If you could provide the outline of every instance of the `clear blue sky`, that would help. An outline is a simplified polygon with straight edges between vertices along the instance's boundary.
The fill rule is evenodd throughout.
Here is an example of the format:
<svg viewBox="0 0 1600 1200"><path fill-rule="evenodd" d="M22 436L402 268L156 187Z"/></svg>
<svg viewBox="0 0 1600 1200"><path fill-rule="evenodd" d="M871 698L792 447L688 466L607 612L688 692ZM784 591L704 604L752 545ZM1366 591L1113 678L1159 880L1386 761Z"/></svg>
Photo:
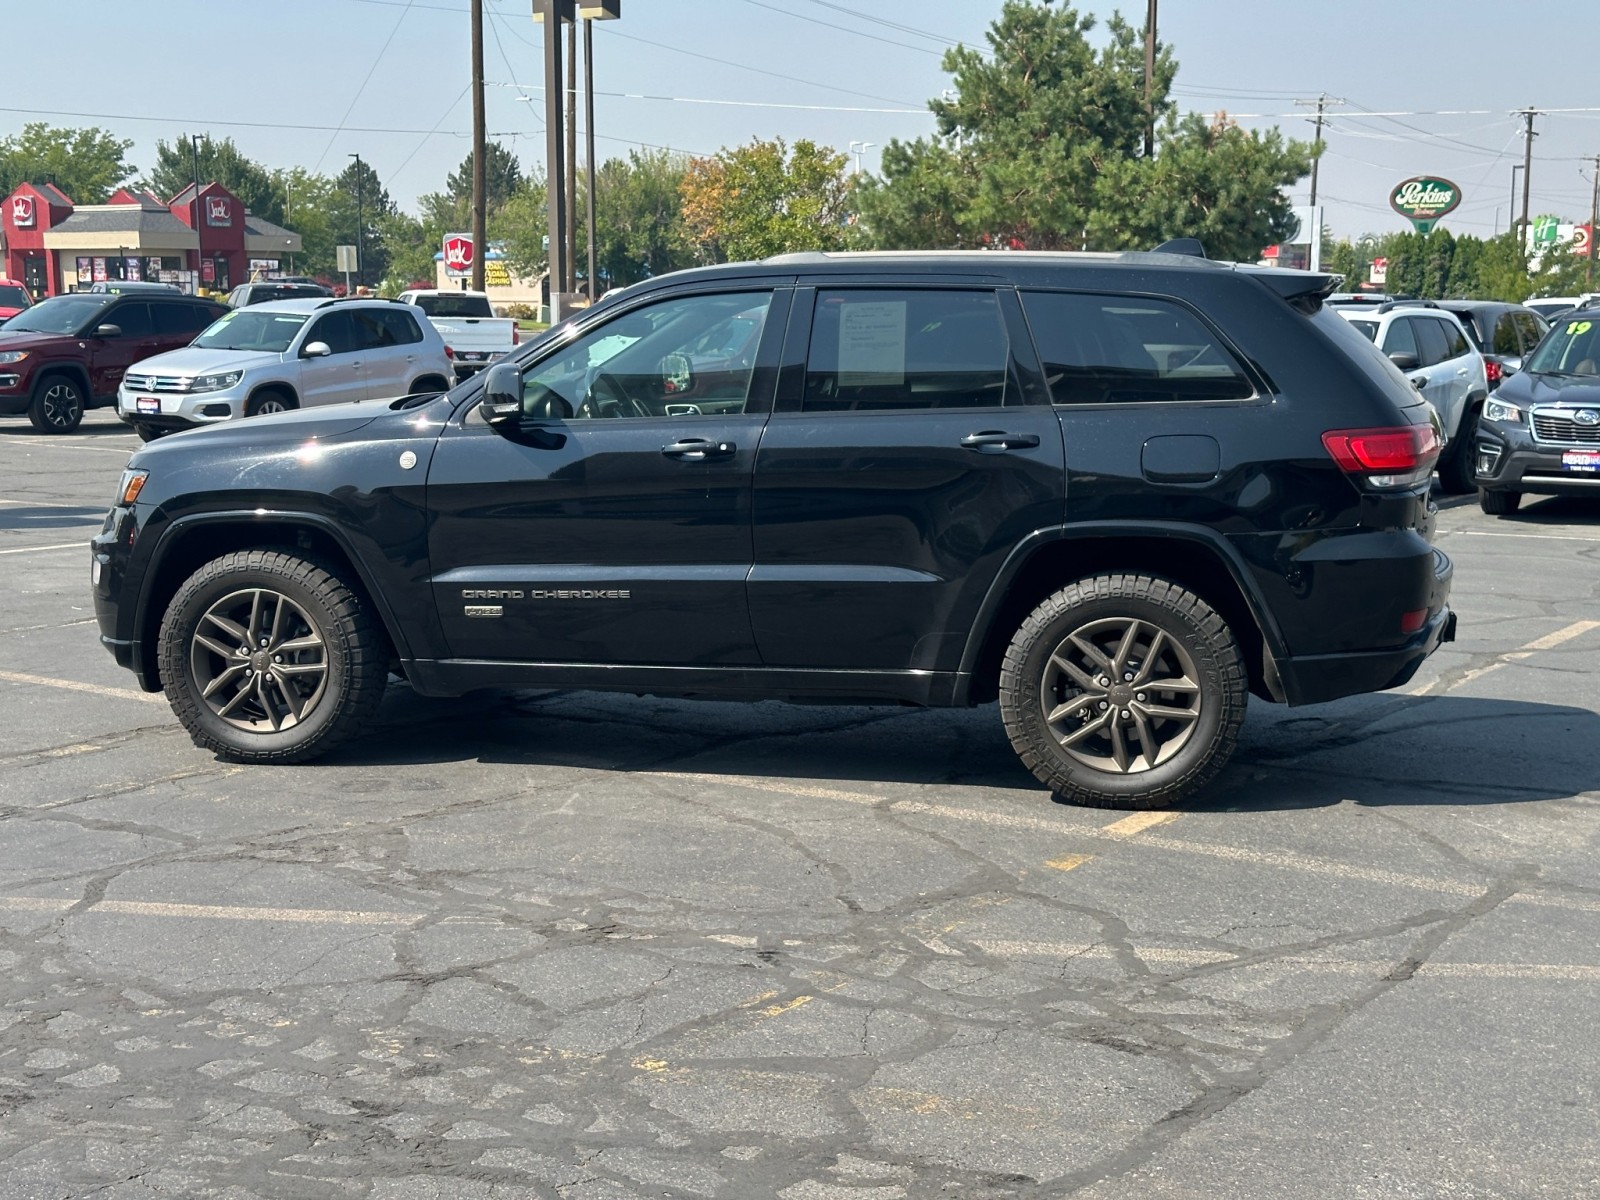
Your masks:
<svg viewBox="0 0 1600 1200"><path fill-rule="evenodd" d="M152 163L154 140L193 131L233 137L246 153L270 165L340 170L353 151L372 163L402 207L438 187L470 149L468 0L60 0L48 5L6 5L7 83L0 100L0 136L31 120L105 127L136 142L130 157L141 169ZM1243 125L1274 125L1308 138L1312 129L1294 103L1324 92L1350 103L1332 108L1319 189L1336 234L1405 228L1385 203L1390 188L1407 175L1440 174L1462 185L1466 203L1446 224L1482 236L1507 227L1512 165L1522 160L1520 108L1600 108L1593 72L1593 38L1571 11L1540 4L1536 23L1501 1L1461 0L1444 8L1383 0L1161 0L1161 33L1180 59L1176 96L1185 109L1236 113ZM1000 0L622 0L624 19L596 30L596 80L600 96L596 122L601 158L643 142L703 153L756 136L810 137L843 149L852 139L872 142L863 163L872 170L882 143L931 130L924 102L949 84L938 57L947 40L979 44ZM526 0L488 0L488 126L526 162L542 162L539 38ZM1550 114L1536 123L1533 210L1587 219L1593 154L1600 153L1600 112ZM1134 0L1130 18L1142 25L1143 0ZM917 31L877 24L855 11Z"/></svg>

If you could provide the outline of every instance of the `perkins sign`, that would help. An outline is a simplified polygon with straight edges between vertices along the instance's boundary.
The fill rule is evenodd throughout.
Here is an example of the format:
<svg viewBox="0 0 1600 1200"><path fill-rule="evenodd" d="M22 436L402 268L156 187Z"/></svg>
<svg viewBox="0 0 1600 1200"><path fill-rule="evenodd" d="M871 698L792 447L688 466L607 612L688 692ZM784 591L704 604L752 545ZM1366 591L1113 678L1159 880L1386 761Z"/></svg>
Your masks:
<svg viewBox="0 0 1600 1200"><path fill-rule="evenodd" d="M1419 233L1429 232L1439 218L1455 210L1461 204L1461 189L1449 180L1427 177L1416 177L1404 181L1392 191L1390 198L1391 207L1401 215L1407 217Z"/></svg>

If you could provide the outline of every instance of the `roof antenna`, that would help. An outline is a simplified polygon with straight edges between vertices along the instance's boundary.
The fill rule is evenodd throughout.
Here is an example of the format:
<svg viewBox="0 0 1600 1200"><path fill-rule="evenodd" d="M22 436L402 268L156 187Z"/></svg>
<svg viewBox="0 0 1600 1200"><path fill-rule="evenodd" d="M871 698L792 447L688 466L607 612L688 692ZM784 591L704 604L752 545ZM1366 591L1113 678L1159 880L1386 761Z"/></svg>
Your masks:
<svg viewBox="0 0 1600 1200"><path fill-rule="evenodd" d="M1206 255L1203 245L1197 238L1177 238L1166 241L1156 248L1154 252L1179 255L1204 259Z"/></svg>

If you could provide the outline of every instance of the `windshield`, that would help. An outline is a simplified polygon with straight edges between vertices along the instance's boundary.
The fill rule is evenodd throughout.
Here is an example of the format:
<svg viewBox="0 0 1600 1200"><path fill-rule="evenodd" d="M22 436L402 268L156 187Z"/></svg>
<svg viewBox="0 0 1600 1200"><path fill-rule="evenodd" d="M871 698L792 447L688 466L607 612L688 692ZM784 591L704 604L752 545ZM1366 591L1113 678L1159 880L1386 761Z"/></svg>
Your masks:
<svg viewBox="0 0 1600 1200"><path fill-rule="evenodd" d="M34 332L52 334L76 334L92 322L96 316L116 300L114 295L75 294L48 298L7 320L4 327L7 332Z"/></svg>
<svg viewBox="0 0 1600 1200"><path fill-rule="evenodd" d="M1600 375L1600 316L1579 315L1557 321L1524 366L1527 371L1543 374Z"/></svg>
<svg viewBox="0 0 1600 1200"><path fill-rule="evenodd" d="M420 295L415 298L415 304L426 316L490 318L494 315L486 296L480 295Z"/></svg>
<svg viewBox="0 0 1600 1200"><path fill-rule="evenodd" d="M12 308L23 308L28 306L30 302L26 291L19 285L10 285L0 284L0 306Z"/></svg>
<svg viewBox="0 0 1600 1200"><path fill-rule="evenodd" d="M258 309L241 309L226 314L210 326L191 344L196 348L242 350L277 353L284 353L308 318L305 314L262 311Z"/></svg>

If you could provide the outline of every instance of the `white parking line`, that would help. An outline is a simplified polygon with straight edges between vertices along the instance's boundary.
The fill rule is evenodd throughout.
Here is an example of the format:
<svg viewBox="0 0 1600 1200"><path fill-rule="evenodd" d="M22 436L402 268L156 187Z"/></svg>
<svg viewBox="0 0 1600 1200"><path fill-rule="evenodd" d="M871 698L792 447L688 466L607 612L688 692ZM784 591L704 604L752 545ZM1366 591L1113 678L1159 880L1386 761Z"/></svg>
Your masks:
<svg viewBox="0 0 1600 1200"><path fill-rule="evenodd" d="M0 505L8 505L51 508L78 508L83 506L68 503L26 499L0 498Z"/></svg>
<svg viewBox="0 0 1600 1200"><path fill-rule="evenodd" d="M118 449L107 446L92 446L75 443L64 444L51 440L0 436L0 444L18 445L38 449L51 449L89 451L118 454L125 458L131 455L138 447L133 445L125 449Z"/></svg>
<svg viewBox="0 0 1600 1200"><path fill-rule="evenodd" d="M69 543L64 543L42 546L24 547L8 549L0 549L0 555L13 555L72 549L86 550L88 546L88 540L82 540Z"/></svg>
<svg viewBox="0 0 1600 1200"><path fill-rule="evenodd" d="M118 900L100 900L86 909L85 913L207 919L355 925L408 925L422 919L426 914L382 911L309 909L270 907L234 906ZM73 907L78 901L65 898L15 897L0 896L0 909L24 911L63 912Z"/></svg>
<svg viewBox="0 0 1600 1200"><path fill-rule="evenodd" d="M47 687L80 692L111 698L135 700L166 705L166 699L163 693L147 693L130 689L114 688L82 682L11 671L0 670L0 681Z"/></svg>
<svg viewBox="0 0 1600 1200"><path fill-rule="evenodd" d="M1600 537L1589 537L1578 535L1497 532L1493 531L1469 530L1456 530L1446 531L1440 536L1466 536L1508 538L1518 540L1534 539L1539 540L1568 540L1584 542L1600 541Z"/></svg>

